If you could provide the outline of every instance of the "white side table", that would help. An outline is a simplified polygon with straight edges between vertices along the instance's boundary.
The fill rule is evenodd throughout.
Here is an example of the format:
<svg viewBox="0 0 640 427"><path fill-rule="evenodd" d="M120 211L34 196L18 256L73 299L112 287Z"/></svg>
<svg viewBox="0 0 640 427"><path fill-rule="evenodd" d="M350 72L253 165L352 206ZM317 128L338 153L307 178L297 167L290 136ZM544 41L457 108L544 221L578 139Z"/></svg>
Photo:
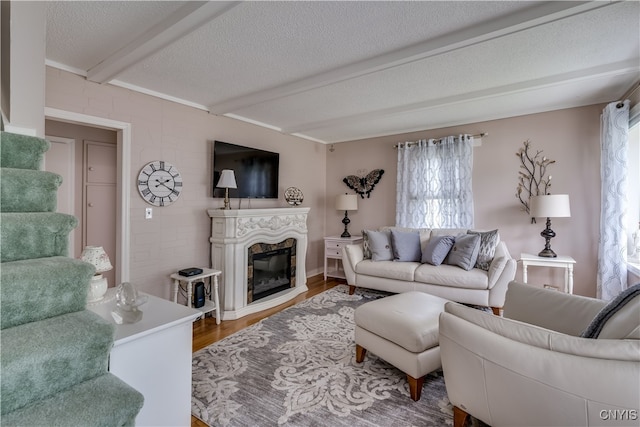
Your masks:
<svg viewBox="0 0 640 427"><path fill-rule="evenodd" d="M576 262L571 256L558 256L554 258L546 257L542 257L526 253L522 253L519 260L522 262L523 272L523 282L527 284L527 272L528 266L538 266L556 268L565 268L565 280L564 291L569 294L573 294L573 267Z"/></svg>
<svg viewBox="0 0 640 427"><path fill-rule="evenodd" d="M183 276L177 273L170 274L170 278L174 279L173 298L173 302L177 303L178 290L181 282L186 283L187 297L187 306L192 307L200 311L203 315L214 310L216 311L216 324L220 324L221 320L221 317L219 301L219 288L218 277L221 273L221 271L212 269L202 268L203 272L200 274L192 276ZM209 277L211 294L209 299L205 299L205 303L203 307L196 308L192 306L193 282L205 279ZM213 301L211 301L211 296L213 296Z"/></svg>
<svg viewBox="0 0 640 427"><path fill-rule="evenodd" d="M361 243L363 239L362 236L352 236L347 238L338 236L330 236L324 238L325 243L324 258L324 280L330 277L345 279L344 271L340 267L342 256L342 249L347 245ZM334 259L335 267L331 270L329 270L329 260Z"/></svg>

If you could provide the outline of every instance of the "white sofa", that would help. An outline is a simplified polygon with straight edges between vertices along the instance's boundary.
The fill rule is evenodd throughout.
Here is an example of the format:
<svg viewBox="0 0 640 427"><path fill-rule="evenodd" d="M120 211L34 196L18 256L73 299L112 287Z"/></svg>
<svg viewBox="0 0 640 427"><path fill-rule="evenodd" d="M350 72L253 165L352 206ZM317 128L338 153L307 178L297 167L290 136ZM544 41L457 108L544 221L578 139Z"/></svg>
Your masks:
<svg viewBox="0 0 640 427"><path fill-rule="evenodd" d="M352 293L359 287L399 293L411 291L420 291L457 302L491 307L496 314L503 305L508 283L515 278L516 262L511 256L505 243L498 240L494 257L487 272L476 267L468 271L456 266L443 264L437 266L418 262L376 261L364 258L363 244L347 245L343 250L342 258L346 279ZM467 233L467 229L419 229L421 244L427 243L432 236L458 235ZM382 227L381 229L392 229L395 227Z"/></svg>

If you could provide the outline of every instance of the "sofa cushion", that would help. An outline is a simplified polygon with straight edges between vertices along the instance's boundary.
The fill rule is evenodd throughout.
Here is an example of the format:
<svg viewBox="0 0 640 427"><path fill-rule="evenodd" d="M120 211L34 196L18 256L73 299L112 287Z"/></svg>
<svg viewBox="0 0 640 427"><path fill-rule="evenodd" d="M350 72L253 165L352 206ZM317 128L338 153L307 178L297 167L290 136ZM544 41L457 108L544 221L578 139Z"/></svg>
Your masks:
<svg viewBox="0 0 640 427"><path fill-rule="evenodd" d="M601 310L581 335L581 337L588 338L611 339L640 339L640 318L638 314L640 311L640 284L636 284L623 291L604 307Z"/></svg>
<svg viewBox="0 0 640 427"><path fill-rule="evenodd" d="M480 245L477 259L475 264L475 268L479 268L483 270L488 271L494 256L499 239L498 230L494 230L485 232L479 231L468 230L467 234L476 234L480 236Z"/></svg>
<svg viewBox="0 0 640 427"><path fill-rule="evenodd" d="M392 249L395 261L406 262L420 262L421 258L420 237L419 233L416 231L403 231L392 229L391 232L391 237Z"/></svg>
<svg viewBox="0 0 640 427"><path fill-rule="evenodd" d="M477 259L480 246L480 236L475 234L463 234L456 236L454 244L449 253L444 263L457 266L467 271L471 270L475 265Z"/></svg>
<svg viewBox="0 0 640 427"><path fill-rule="evenodd" d="M414 262L377 261L369 260L363 260L357 264L356 269L357 274L379 277L387 279L394 279L408 281L414 281L414 272L421 264Z"/></svg>
<svg viewBox="0 0 640 427"><path fill-rule="evenodd" d="M391 235L390 231L379 231L367 230L366 232L368 237L369 247L371 254L371 259L374 261L384 261L393 260L394 256L393 255L391 240Z"/></svg>
<svg viewBox="0 0 640 427"><path fill-rule="evenodd" d="M488 276L487 272L477 269L473 269L466 271L456 266L442 264L439 266L435 266L425 263L418 266L414 273L414 281L427 284L467 289L477 289L484 290L488 289Z"/></svg>
<svg viewBox="0 0 640 427"><path fill-rule="evenodd" d="M432 265L437 266L441 264L447 256L455 241L455 236L435 236L429 240L422 251L422 255L421 259L422 263L428 263Z"/></svg>

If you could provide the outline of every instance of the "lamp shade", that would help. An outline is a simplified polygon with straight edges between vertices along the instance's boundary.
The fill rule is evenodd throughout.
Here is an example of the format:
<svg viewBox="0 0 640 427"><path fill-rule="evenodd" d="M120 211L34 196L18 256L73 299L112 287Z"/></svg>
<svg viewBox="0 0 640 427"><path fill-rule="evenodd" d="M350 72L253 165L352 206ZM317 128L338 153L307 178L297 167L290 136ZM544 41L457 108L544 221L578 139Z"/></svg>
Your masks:
<svg viewBox="0 0 640 427"><path fill-rule="evenodd" d="M561 194L557 195L543 195L530 197L530 213L532 217L545 217L549 218L556 217L570 217L571 215L570 209L569 196L565 194Z"/></svg>
<svg viewBox="0 0 640 427"><path fill-rule="evenodd" d="M229 169L225 169L221 171L220 178L216 186L218 188L229 188L236 189L237 187L234 171Z"/></svg>
<svg viewBox="0 0 640 427"><path fill-rule="evenodd" d="M356 210L358 209L357 202L357 195L343 194L336 197L336 210L343 211Z"/></svg>
<svg viewBox="0 0 640 427"><path fill-rule="evenodd" d="M81 255L81 260L94 265L96 269L96 273L102 273L111 270L113 267L106 252L104 251L103 247L97 246L86 246Z"/></svg>

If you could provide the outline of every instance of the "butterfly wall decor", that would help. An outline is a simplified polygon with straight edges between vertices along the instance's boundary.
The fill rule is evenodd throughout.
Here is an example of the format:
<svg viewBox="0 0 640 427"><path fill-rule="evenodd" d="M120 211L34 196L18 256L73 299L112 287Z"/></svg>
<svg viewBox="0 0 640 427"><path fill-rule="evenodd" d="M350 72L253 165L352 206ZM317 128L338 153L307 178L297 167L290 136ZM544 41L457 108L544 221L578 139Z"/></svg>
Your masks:
<svg viewBox="0 0 640 427"><path fill-rule="evenodd" d="M375 186L380 180L384 172L384 169L376 169L363 176L349 175L342 180L349 188L353 190L362 197L363 199L366 193L367 198L370 198L370 194L373 190Z"/></svg>

